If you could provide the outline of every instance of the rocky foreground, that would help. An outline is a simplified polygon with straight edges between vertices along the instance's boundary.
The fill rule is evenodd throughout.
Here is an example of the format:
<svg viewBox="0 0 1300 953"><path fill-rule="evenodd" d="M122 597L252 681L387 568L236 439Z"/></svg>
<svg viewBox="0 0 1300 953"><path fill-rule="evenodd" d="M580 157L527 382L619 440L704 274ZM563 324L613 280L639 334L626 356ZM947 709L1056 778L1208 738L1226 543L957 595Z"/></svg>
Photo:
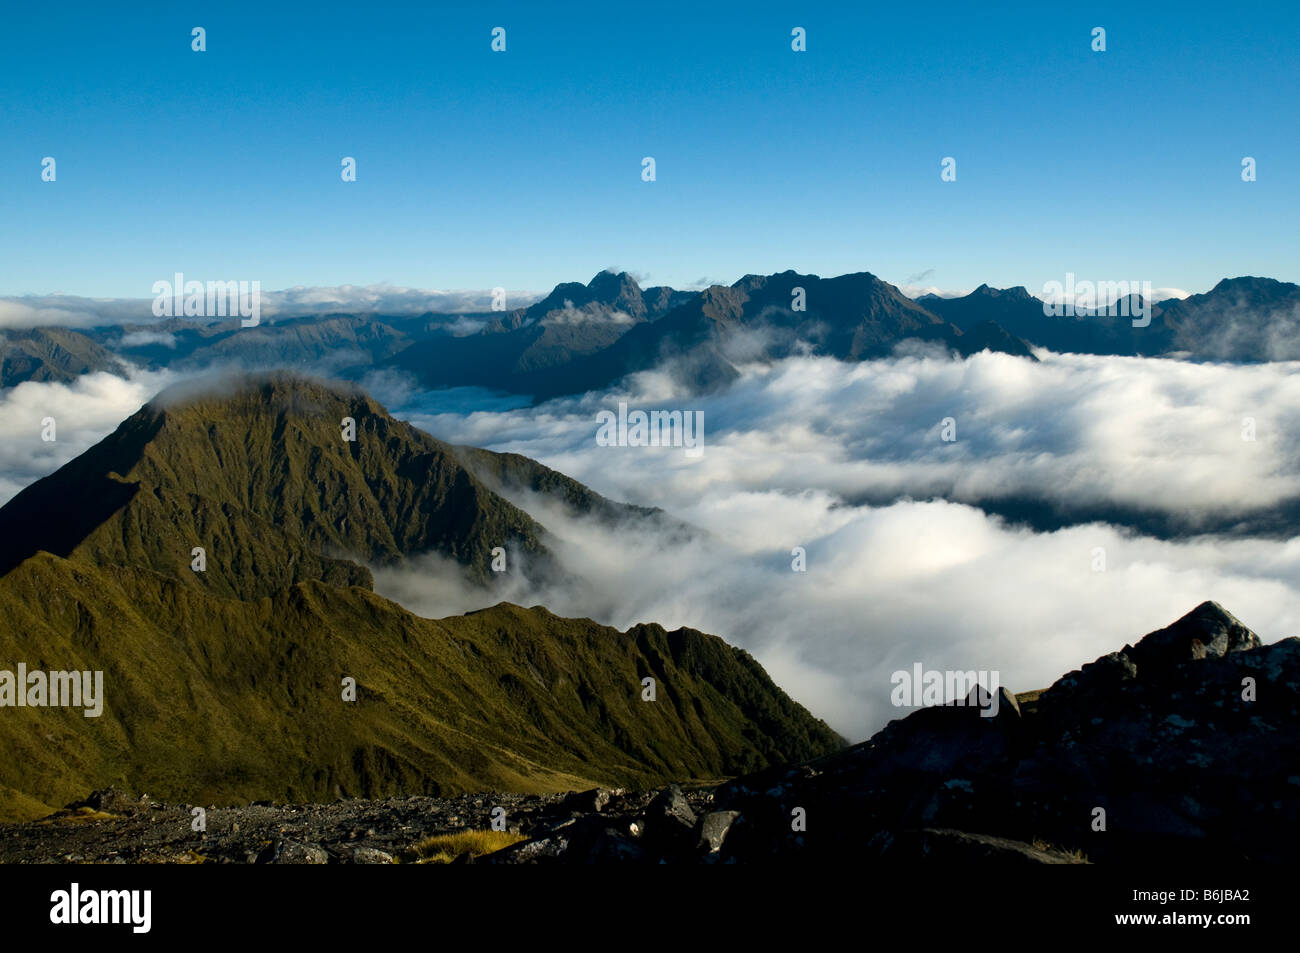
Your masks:
<svg viewBox="0 0 1300 953"><path fill-rule="evenodd" d="M645 815L654 795L601 790L567 795L470 795L447 799L418 796L382 799L347 799L327 804L289 805L264 802L229 808L207 807L203 831L194 831L194 806L168 804L111 790L99 791L46 820L0 828L0 862L195 863L387 863L417 860L416 847L431 837L492 829L494 808L504 809L504 832L528 838L571 827L589 815L595 815L631 842L638 836L631 826ZM702 789L683 794L676 789L680 812L706 812L713 793Z"/></svg>
<svg viewBox="0 0 1300 953"><path fill-rule="evenodd" d="M493 818L519 841L488 853L467 850L451 859L479 863L740 863L828 861L1054 863L1293 861L1300 846L1300 638L1262 646L1257 636L1215 603L1205 603L1177 622L1061 678L1046 691L1015 696L1002 689L995 717L983 717L972 704L924 708L891 723L868 742L805 764L760 772L714 787L633 793L597 790L565 795L486 794L447 799L420 797L341 801L329 804L207 808L204 831L193 831L193 809L104 790L44 821L0 827L0 862L386 863L418 860L428 837L492 829Z"/></svg>

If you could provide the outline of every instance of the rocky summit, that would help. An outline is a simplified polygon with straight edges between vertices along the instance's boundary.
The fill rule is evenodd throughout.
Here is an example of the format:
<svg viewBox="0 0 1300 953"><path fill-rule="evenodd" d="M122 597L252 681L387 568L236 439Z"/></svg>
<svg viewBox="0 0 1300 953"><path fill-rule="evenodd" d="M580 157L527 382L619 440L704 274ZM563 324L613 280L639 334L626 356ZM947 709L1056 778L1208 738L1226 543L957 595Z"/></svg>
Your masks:
<svg viewBox="0 0 1300 953"><path fill-rule="evenodd" d="M605 789L535 795L481 794L449 798L346 799L327 805L274 805L207 809L204 831L194 830L194 808L102 791L43 820L0 828L0 861L136 861L297 863L382 863L436 859L482 863L857 863L1102 864L1113 865L1182 860L1288 862L1300 844L1300 638L1267 645L1223 608L1208 601L1168 627L1067 674L1042 692L1003 693L995 717L982 717L976 705L925 707L891 723L869 741L807 762L767 769L720 784L631 792Z"/></svg>

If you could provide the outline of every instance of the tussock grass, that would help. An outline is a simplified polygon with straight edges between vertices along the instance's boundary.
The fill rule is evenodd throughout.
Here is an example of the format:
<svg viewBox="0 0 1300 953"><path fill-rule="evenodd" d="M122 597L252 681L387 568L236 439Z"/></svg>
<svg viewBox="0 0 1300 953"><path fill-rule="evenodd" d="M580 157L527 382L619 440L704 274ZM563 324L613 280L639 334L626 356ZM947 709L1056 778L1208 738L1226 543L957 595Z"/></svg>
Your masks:
<svg viewBox="0 0 1300 953"><path fill-rule="evenodd" d="M449 834L435 835L419 842L401 856L403 862L448 864L466 852L476 857L491 853L526 839L522 834L491 830L468 830Z"/></svg>
<svg viewBox="0 0 1300 953"><path fill-rule="evenodd" d="M120 819L120 815L104 812L84 805L73 810L62 810L37 822L42 825L91 823L96 821Z"/></svg>
<svg viewBox="0 0 1300 953"><path fill-rule="evenodd" d="M1088 863L1088 858L1085 852L1080 849L1071 849L1050 843L1040 838L1034 838L1031 845L1037 850L1059 854L1069 857L1077 861Z"/></svg>
<svg viewBox="0 0 1300 953"><path fill-rule="evenodd" d="M1018 693L1015 696L1017 703L1024 714L1034 713L1037 709L1039 700L1047 689L1036 690Z"/></svg>
<svg viewBox="0 0 1300 953"><path fill-rule="evenodd" d="M138 863L147 864L175 864L188 865L203 864L208 862L208 857L191 849L180 854L164 856L147 856L141 859Z"/></svg>

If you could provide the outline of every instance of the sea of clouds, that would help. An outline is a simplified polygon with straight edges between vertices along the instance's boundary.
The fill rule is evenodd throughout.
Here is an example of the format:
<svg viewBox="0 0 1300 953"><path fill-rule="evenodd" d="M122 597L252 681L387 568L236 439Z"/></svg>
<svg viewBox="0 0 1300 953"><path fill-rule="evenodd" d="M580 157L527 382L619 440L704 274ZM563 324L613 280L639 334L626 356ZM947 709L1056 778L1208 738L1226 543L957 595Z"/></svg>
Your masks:
<svg viewBox="0 0 1300 953"><path fill-rule="evenodd" d="M994 670L1011 691L1043 688L1064 673L1176 619L1207 598L1220 602L1268 641L1300 634L1300 536L1146 535L1130 526L1085 521L1042 532L1008 523L978 507L982 497L1013 494L1069 507L1111 503L1195 519L1266 508L1300 496L1300 364L1233 365L1040 353L1040 363L988 352L959 361L920 352L859 364L804 357L748 368L727 392L686 400L674 397L670 373L636 374L618 390L532 405L466 390L422 392L397 375L374 375L366 384L392 412L446 441L526 454L616 500L658 507L699 530L689 537L646 521L608 526L538 499L518 499L549 529L571 581L542 587L514 571L491 594L472 588L437 558L375 573L377 590L433 618L463 612L503 598L624 628L639 621L698 628L749 650L784 689L846 736L858 741L905 712L890 706L891 673L919 662L927 669ZM4 499L92 445L174 378L165 372L85 376L71 384L25 383L0 393L0 493ZM695 459L676 448L598 446L596 414L621 402L640 408L704 411L704 454ZM58 419L58 442L40 440L42 418ZM791 571L795 546L806 550L806 572ZM956 441L940 439L947 416L955 421ZM1243 440L1243 418L1254 420L1254 440Z"/></svg>
<svg viewBox="0 0 1300 953"><path fill-rule="evenodd" d="M1175 620L1206 599L1217 600L1268 641L1300 634L1300 538L1229 538L1201 533L1160 540L1121 525L1088 522L1041 533L1009 524L975 506L984 495L1015 495L1067 504L1117 503L1189 518L1269 506L1300 496L1300 365L1229 365L1040 353L1040 364L989 352L959 362L923 353L857 365L810 357L752 368L727 392L692 401L673 400L669 377L654 372L631 378L623 391L490 412L447 411L439 394L379 386L377 395L417 426L451 442L524 453L616 500L658 507L704 531L688 541L645 524L608 528L535 501L523 501L557 537L556 549L576 578L569 586L540 588L516 577L493 596L624 627L642 621L698 628L749 650L790 694L856 741L903 713L889 705L890 674L920 661L927 669L995 670L1013 692L1042 688L1066 672ZM704 410L706 451L698 460L675 448L597 446L595 415L621 400L646 409ZM465 611L485 600L431 567L426 573L379 572L376 587L429 616ZM792 571L794 546L807 552L807 572ZM956 441L940 439L945 416L956 420ZM1243 440L1244 417L1254 417L1255 440Z"/></svg>

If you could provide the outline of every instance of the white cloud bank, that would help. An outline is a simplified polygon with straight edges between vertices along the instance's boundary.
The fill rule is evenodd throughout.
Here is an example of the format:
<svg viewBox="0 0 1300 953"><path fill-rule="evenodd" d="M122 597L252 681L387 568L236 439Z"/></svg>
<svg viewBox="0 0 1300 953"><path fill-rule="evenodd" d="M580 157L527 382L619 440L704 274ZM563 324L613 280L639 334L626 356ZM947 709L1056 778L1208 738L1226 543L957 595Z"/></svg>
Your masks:
<svg viewBox="0 0 1300 953"><path fill-rule="evenodd" d="M581 581L540 591L519 580L497 596L623 627L643 620L699 628L752 651L779 684L842 732L859 740L902 712L889 706L890 673L919 662L932 669L992 669L1013 692L1045 687L1065 672L1175 620L1205 599L1218 600L1269 641L1300 633L1300 540L1197 538L1166 542L1096 522L1044 533L1009 526L973 507L930 496L1014 492L1068 502L1112 502L1196 513L1270 504L1300 493L1300 376L1296 365L1244 366L1192 365L1173 361L1045 355L1041 365L989 352L962 361L913 357L857 364L801 358L749 372L727 393L688 403L705 414L706 453L695 462L677 448L597 447L595 412L626 398L647 409L671 407L658 374L639 375L630 394L595 395L495 413L423 414L415 396L403 416L442 439L528 454L613 498L663 508L709 532L686 544L643 529L610 531L533 503L532 509L560 539L557 550ZM418 573L379 573L377 587L427 616L466 611L484 599ZM875 507L850 501L884 491L910 493L913 499ZM940 420L956 418L958 441L940 441ZM1242 440L1242 415L1257 417L1256 441ZM795 545L807 550L807 573L790 569Z"/></svg>
<svg viewBox="0 0 1300 953"><path fill-rule="evenodd" d="M450 314L492 312L492 290L429 290L386 285L311 287L300 286L281 290L262 290L260 300L262 318L272 320L278 316L287 317L335 312L348 313L377 313L393 315L417 315L429 312ZM153 315L153 295L136 298L90 298L68 295L44 295L40 296L0 297L0 328L25 328L55 326L78 328L100 327L124 324L148 324L163 320ZM543 297L535 291L506 291L506 310L526 307ZM187 274L186 279L200 280L202 276ZM173 276L167 275L158 279L170 281Z"/></svg>
<svg viewBox="0 0 1300 953"><path fill-rule="evenodd" d="M135 412L159 391L177 379L177 375L167 372L148 372L132 369L126 379L104 372L86 374L69 383L24 382L0 392L0 503L6 502L27 485L51 473L111 433L121 421ZM42 440L45 418L53 418L55 441Z"/></svg>
<svg viewBox="0 0 1300 953"><path fill-rule="evenodd" d="M968 296L974 289L970 288L955 290L942 288L932 285L924 285L910 281L898 286L902 293L913 300L931 294L943 298L956 298ZM1190 296L1191 292L1180 288L1170 286L1166 287L1152 287L1149 300L1158 302L1173 298L1182 299ZM1049 295L1044 289L1037 292L1027 288L1031 295L1045 301L1051 301L1061 304L1076 304L1076 296L1062 293ZM1099 302L1089 298L1081 301L1081 306L1092 307L1112 305L1120 295L1108 292ZM1140 292L1140 287L1134 287L1131 292L1136 293Z"/></svg>
<svg viewBox="0 0 1300 953"><path fill-rule="evenodd" d="M474 395L375 389L399 415L445 440L525 453L615 499L660 507L706 531L685 542L642 527L610 530L535 502L529 506L559 539L555 547L576 578L566 586L537 589L516 578L496 597L619 626L648 621L699 628L750 650L783 688L843 733L860 740L902 712L889 706L890 674L918 662L931 669L994 669L1012 691L1044 687L1065 672L1165 625L1206 599L1218 600L1269 641L1300 633L1300 539L1196 537L1168 542L1096 522L1044 533L1009 526L969 505L930 498L1010 492L1069 503L1110 501L1194 515L1277 503L1300 491L1300 364L1229 366L1159 360L1043 354L1041 364L989 352L961 361L915 356L858 364L802 358L750 370L726 393L684 403L672 401L667 375L639 374L628 390L519 408L498 400L488 412ZM168 383L170 375L136 373L125 380L106 374L86 375L70 385L25 383L0 394L0 495L5 499L102 438ZM623 399L643 408L703 410L706 452L696 461L677 448L597 447L595 414ZM425 615L444 616L484 605L483 593L466 591L432 559L405 572L378 572L377 588ZM41 419L58 419L58 442L40 441ZM958 423L955 443L940 440L940 421L949 415ZM807 550L807 572L790 570L795 545ZM876 507L854 501L896 494L912 497ZM1256 418L1256 440L1242 441L1242 416ZM1105 571L1094 571L1097 549L1104 551Z"/></svg>

